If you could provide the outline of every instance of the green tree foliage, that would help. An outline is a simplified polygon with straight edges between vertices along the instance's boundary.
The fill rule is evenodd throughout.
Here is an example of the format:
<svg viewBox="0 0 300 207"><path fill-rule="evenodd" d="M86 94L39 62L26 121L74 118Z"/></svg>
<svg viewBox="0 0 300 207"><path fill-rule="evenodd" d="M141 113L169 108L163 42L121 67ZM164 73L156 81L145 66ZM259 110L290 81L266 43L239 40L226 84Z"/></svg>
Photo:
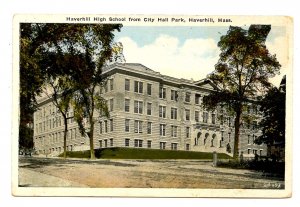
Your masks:
<svg viewBox="0 0 300 207"><path fill-rule="evenodd" d="M41 57L40 52L37 47L35 43L36 31L35 33L36 28L32 28L30 24L20 24L20 64L20 91L19 98L20 104L19 137L19 144L20 148L33 148L33 135L31 126L33 123L33 113L37 108L36 95L40 94L42 85L44 80L44 75L38 63Z"/></svg>
<svg viewBox="0 0 300 207"><path fill-rule="evenodd" d="M106 80L102 73L103 68L109 64L113 59L118 59L120 55L115 55L114 51L117 51L113 42L114 37L113 32L115 30L120 30L121 25L102 25L102 29L91 30L82 41L83 45L81 46L85 59L85 67L78 68L79 70L73 72L74 74L72 78L75 85L76 91L74 98L75 113L74 115L82 135L86 135L89 136L91 159L95 159L94 148L94 142L93 138L94 134L94 127L96 122L95 115L96 110L100 111L99 116L107 116L109 115L105 98L101 98L100 89ZM97 36L101 39L92 38L90 37Z"/></svg>
<svg viewBox="0 0 300 207"><path fill-rule="evenodd" d="M54 77L49 77L46 81L44 85L45 85L44 93L51 99L53 103L57 108L59 112L62 116L64 125L64 131L63 140L64 144L63 149L64 150L63 154L63 158L66 158L67 135L68 131L68 119L72 118L73 117L68 117L68 113L70 108L70 106L74 91L74 88L72 88L72 84L70 81L69 77L66 75L61 75L54 79L52 78Z"/></svg>
<svg viewBox="0 0 300 207"><path fill-rule="evenodd" d="M274 87L268 91L268 92L260 102L260 110L263 114L263 119L261 120L260 125L262 128L262 134L256 141L257 145L258 144L264 143L268 145L272 145L275 143L281 143L284 147L285 141L285 102L286 96L285 92L278 89L278 88Z"/></svg>
<svg viewBox="0 0 300 207"><path fill-rule="evenodd" d="M238 152L240 128L242 121L243 109L250 99L255 100L257 94L267 90L271 85L268 80L272 77L279 73L280 65L276 58L276 55L271 55L266 47L265 43L267 36L271 29L271 25L251 25L248 30L238 27L230 26L230 27L226 35L222 36L218 44L221 51L218 62L215 66L215 70L207 76L219 89L204 98L203 106L209 110L213 110L220 104L230 109L234 112L235 119L234 124L235 129L234 140L233 155L236 160L238 157Z"/></svg>
<svg viewBox="0 0 300 207"><path fill-rule="evenodd" d="M102 107L106 111L107 107L105 107L106 102L102 99L96 89L101 86L101 82L105 79L102 76L102 68L110 62L115 61L121 57L122 45L113 42L114 35L113 32L121 28L121 24L21 24L21 30L25 35L21 35L21 45L28 46L27 50L21 50L21 58L24 56L22 63L28 68L28 75L34 75L35 81L38 81L38 86L33 89L32 100L25 100L32 105L36 103L35 96L40 93L40 88L43 83L49 84L52 88L52 98L62 114L66 114L69 109L69 103L74 104L75 112L75 118L80 128L83 135L88 135L90 139L91 154L91 158L94 158L93 131L95 121L93 117L94 115L94 110ZM89 121L89 126L82 124L86 117ZM26 80L26 71L24 76L21 75L21 82ZM33 113L35 109L33 107L29 114ZM74 95L71 102L70 94ZM89 128L89 134L85 128ZM26 94L28 89L24 88ZM33 72L38 74L37 76Z"/></svg>

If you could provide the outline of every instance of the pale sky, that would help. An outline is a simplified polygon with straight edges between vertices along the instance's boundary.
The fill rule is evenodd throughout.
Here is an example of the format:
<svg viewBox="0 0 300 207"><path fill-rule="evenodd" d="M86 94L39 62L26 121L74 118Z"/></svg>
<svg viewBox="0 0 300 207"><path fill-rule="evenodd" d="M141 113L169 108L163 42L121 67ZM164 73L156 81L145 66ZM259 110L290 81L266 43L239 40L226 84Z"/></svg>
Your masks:
<svg viewBox="0 0 300 207"><path fill-rule="evenodd" d="M220 51L217 45L221 35L225 35L229 27L206 27L202 26L194 27L189 26L181 27L134 27L124 26L119 33L116 33L116 41L122 43L124 48L123 52L127 63L140 63L162 74L180 78L199 80L204 78L214 70L214 66L217 62ZM278 60L283 66L286 56L286 44L283 44L285 36L285 27L272 27L267 40L266 44L271 54L276 54ZM286 74L284 66L281 70L281 74L271 80L274 85L278 86L283 75Z"/></svg>

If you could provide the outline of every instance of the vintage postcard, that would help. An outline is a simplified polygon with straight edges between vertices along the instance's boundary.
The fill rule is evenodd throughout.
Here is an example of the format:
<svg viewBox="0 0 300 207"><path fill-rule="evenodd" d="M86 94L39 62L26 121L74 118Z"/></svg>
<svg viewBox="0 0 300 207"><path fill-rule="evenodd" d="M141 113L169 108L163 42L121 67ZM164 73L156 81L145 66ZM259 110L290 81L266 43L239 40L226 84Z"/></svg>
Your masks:
<svg viewBox="0 0 300 207"><path fill-rule="evenodd" d="M63 15L14 15L13 70L14 102L12 194L16 196L108 196L141 197L228 197L281 198L292 197L292 132L292 107L293 18L283 16L239 16L139 15L90 15L67 14Z"/></svg>

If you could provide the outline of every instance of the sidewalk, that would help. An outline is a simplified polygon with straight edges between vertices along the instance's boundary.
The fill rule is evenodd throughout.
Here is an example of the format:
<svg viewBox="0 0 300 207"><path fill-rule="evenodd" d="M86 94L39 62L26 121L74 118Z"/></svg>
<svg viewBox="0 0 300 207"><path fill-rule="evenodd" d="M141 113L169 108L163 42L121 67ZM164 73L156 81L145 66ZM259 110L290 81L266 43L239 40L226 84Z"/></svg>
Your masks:
<svg viewBox="0 0 300 207"><path fill-rule="evenodd" d="M27 169L23 168L19 168L19 186L22 187L88 187L86 185L67 180L53 176L41 173Z"/></svg>

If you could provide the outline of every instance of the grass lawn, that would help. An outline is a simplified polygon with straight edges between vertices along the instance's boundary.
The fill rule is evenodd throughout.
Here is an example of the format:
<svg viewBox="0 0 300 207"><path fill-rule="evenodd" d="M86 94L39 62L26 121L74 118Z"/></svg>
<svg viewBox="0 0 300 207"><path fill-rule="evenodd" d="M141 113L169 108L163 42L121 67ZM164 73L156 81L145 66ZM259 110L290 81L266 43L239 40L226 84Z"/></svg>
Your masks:
<svg viewBox="0 0 300 207"><path fill-rule="evenodd" d="M213 155L212 153L204 152L183 151L173 150L146 149L142 148L106 148L102 149L95 149L95 154L96 158L101 159L101 158L106 159L208 159L212 159ZM67 157L78 158L90 158L90 151L81 151L73 152L67 151ZM231 157L226 154L222 153L218 153L218 159L231 159ZM63 153L58 156L63 157Z"/></svg>

